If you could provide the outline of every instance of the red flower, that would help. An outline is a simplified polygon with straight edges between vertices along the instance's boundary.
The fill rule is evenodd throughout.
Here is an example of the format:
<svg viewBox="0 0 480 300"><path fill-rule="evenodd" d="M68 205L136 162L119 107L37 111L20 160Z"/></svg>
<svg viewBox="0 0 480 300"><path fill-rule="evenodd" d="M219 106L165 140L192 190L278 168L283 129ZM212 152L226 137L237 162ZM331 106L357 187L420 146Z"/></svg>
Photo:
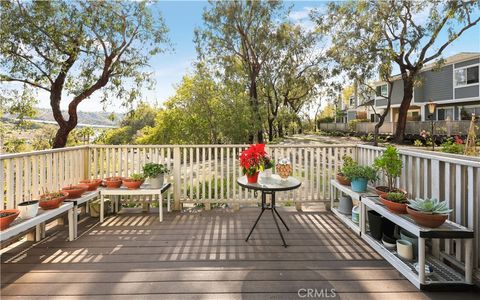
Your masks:
<svg viewBox="0 0 480 300"><path fill-rule="evenodd" d="M265 148L265 144L253 144L247 149L241 152L239 158L240 162L240 166L242 167L244 173L248 173L249 175L253 175L261 169L263 163L263 159L266 155Z"/></svg>
<svg viewBox="0 0 480 300"><path fill-rule="evenodd" d="M457 135L454 136L455 142L457 144L463 144L463 140Z"/></svg>

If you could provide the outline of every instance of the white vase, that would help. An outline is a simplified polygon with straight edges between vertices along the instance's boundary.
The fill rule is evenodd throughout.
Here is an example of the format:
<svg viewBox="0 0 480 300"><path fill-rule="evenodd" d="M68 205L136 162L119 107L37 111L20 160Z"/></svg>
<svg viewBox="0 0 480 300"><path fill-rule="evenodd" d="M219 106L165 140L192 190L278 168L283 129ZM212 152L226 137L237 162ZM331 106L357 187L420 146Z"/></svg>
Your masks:
<svg viewBox="0 0 480 300"><path fill-rule="evenodd" d="M158 176L153 178L150 178L150 188L154 189L158 189L162 187L164 183L164 174L162 174Z"/></svg>
<svg viewBox="0 0 480 300"><path fill-rule="evenodd" d="M22 219L29 219L34 217L37 215L39 207L39 201L28 201L18 204L18 207L17 207L20 212L19 217Z"/></svg>

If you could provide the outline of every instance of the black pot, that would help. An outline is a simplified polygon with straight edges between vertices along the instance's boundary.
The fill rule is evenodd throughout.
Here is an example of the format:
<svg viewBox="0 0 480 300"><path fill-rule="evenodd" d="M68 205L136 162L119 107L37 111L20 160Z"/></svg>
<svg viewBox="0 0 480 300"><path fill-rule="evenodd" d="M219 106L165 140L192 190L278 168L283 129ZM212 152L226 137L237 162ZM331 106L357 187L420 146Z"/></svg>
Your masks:
<svg viewBox="0 0 480 300"><path fill-rule="evenodd" d="M395 223L391 222L390 220L386 218L382 218L382 233L390 237L394 237Z"/></svg>
<svg viewBox="0 0 480 300"><path fill-rule="evenodd" d="M371 234L375 239L380 240L382 239L382 216L378 213L372 210L371 210L369 211L368 212L368 219L370 231Z"/></svg>

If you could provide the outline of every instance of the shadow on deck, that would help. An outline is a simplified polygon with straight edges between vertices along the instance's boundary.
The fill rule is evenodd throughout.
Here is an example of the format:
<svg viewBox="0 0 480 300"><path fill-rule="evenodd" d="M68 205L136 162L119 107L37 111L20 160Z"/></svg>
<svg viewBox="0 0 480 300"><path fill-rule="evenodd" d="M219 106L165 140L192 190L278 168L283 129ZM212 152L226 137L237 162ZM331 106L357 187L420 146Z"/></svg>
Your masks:
<svg viewBox="0 0 480 300"><path fill-rule="evenodd" d="M104 223L92 226L95 219L83 220L83 228L88 228L78 240L67 243L65 230L51 236L41 242L29 247L19 247L3 254L1 267L2 299L8 296L36 297L43 296L65 298L97 298L208 299L305 299L308 288L333 298L332 288L337 299L363 299L367 298L384 299L433 299L460 296L464 299L476 296L472 293L421 293L373 250L328 212L299 212L286 208L279 210L291 230L284 235L290 247L284 248L270 213L262 218L248 243L244 240L258 213L259 209L248 208L238 211L220 210L167 213L163 223L159 223L157 214L134 214L126 213L108 218Z"/></svg>

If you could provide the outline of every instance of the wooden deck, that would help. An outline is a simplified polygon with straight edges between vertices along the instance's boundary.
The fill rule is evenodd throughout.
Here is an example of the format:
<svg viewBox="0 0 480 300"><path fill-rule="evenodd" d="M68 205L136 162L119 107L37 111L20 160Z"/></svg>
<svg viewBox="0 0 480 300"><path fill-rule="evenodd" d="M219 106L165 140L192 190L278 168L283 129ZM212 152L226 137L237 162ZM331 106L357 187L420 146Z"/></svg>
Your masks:
<svg viewBox="0 0 480 300"><path fill-rule="evenodd" d="M101 225L91 223L96 219L87 219L82 222L85 233L75 242L67 242L65 229L37 244L18 247L3 254L1 269L1 299L7 299L11 296L19 296L23 299L40 297L57 298L166 299L300 299L298 291L302 289L315 289L319 292L335 289L336 299L431 299L461 296L462 300L479 296L472 293L421 293L359 238L352 233L330 213L325 211L297 212L292 209L280 209L291 230L285 236L290 246L286 249L281 246L281 241L270 214L265 214L248 244L244 240L259 211L251 207L239 211L217 210L196 212L168 213L163 223L159 223L157 214L137 214L125 213L109 218ZM300 295L307 294L301 290Z"/></svg>

